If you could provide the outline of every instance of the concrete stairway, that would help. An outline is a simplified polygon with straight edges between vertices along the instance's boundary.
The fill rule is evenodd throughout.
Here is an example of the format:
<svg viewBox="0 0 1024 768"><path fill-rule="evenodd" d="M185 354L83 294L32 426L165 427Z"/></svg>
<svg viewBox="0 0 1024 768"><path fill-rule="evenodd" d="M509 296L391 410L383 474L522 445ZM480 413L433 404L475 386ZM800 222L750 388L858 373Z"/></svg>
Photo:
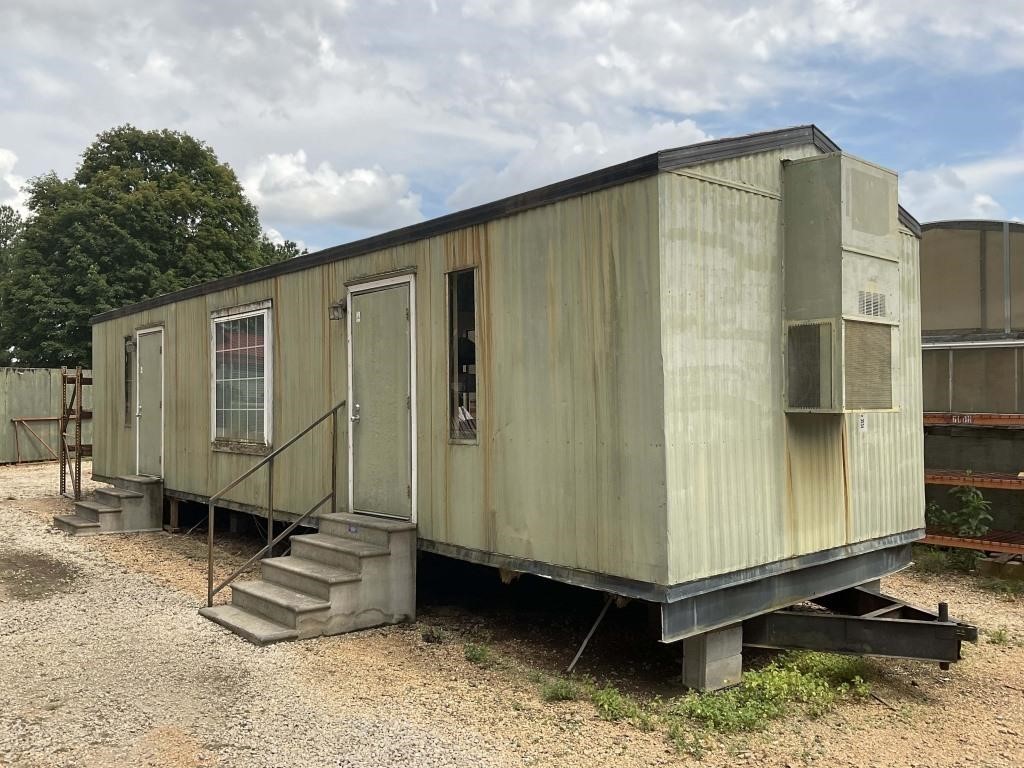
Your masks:
<svg viewBox="0 0 1024 768"><path fill-rule="evenodd" d="M54 526L72 535L88 535L106 533L157 531L162 529L163 499L161 479L141 476L121 476L114 479L114 486L96 490L93 498L75 502L75 514L54 517Z"/></svg>
<svg viewBox="0 0 1024 768"><path fill-rule="evenodd" d="M231 604L202 608L199 613L257 645L328 635L415 620L415 578L416 524L349 514L327 514L319 517L319 533L291 536L291 555L261 560L261 580L233 582Z"/></svg>

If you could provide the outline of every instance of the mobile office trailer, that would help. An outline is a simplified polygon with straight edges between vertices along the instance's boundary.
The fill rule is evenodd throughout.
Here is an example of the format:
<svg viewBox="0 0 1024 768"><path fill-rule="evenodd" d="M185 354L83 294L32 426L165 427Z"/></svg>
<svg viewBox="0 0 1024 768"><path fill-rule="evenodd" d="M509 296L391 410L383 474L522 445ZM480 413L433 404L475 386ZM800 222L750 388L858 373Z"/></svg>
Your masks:
<svg viewBox="0 0 1024 768"><path fill-rule="evenodd" d="M367 566L364 555L336 545L340 537L388 546L389 537L411 534L422 550L653 602L660 607L662 641L696 637L794 602L876 579L906 565L923 526L918 225L898 204L895 174L846 155L816 127L805 126L662 151L514 197L100 314L94 318L95 477L158 476L167 497L204 501L342 400L333 479L331 429L316 429L274 460L273 506L279 519L302 513L335 481L343 514L319 516L320 534L293 538L293 563L264 562L263 578L322 601L318 609L270 585L234 584L233 606L219 606L207 614L252 639L266 641L366 625L334 621L332 611L356 615L333 591L350 569ZM263 515L269 487L254 474L216 504ZM378 622L410 617L413 603L403 594L402 609L378 609ZM336 581L302 562L334 565Z"/></svg>

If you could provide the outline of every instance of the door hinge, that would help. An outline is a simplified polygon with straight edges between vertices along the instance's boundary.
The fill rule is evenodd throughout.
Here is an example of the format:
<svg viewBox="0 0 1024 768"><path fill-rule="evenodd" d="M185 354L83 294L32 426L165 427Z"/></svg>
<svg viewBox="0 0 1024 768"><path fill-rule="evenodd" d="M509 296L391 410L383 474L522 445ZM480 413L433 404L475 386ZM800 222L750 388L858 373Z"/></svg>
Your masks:
<svg viewBox="0 0 1024 768"><path fill-rule="evenodd" d="M407 322L410 320L410 308L407 307L405 310L405 315Z"/></svg>
<svg viewBox="0 0 1024 768"><path fill-rule="evenodd" d="M407 498L410 498L411 500L411 486L409 485L407 485Z"/></svg>
<svg viewBox="0 0 1024 768"><path fill-rule="evenodd" d="M411 410L411 395L407 395L406 402L407 410Z"/></svg>

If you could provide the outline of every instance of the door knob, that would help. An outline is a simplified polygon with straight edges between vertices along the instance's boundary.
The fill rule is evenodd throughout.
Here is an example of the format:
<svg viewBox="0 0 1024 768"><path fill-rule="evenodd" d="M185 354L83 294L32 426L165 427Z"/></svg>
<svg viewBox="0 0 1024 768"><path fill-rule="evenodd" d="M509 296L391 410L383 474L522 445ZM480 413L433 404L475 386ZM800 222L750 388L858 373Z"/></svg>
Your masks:
<svg viewBox="0 0 1024 768"><path fill-rule="evenodd" d="M354 423L360 421L360 405L358 403L354 404L353 403L352 414L350 417L350 421Z"/></svg>

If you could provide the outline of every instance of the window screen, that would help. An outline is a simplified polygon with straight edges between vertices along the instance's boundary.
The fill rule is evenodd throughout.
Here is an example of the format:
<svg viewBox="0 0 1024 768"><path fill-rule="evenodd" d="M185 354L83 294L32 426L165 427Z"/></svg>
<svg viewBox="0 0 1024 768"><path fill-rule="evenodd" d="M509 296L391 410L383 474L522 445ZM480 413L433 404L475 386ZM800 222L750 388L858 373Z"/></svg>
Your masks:
<svg viewBox="0 0 1024 768"><path fill-rule="evenodd" d="M267 444L267 412L266 361L268 353L266 330L268 314L266 310L239 316L231 316L214 320L214 439Z"/></svg>
<svg viewBox="0 0 1024 768"><path fill-rule="evenodd" d="M477 413L476 334L475 269L448 273L449 319L450 431L450 438L474 440L477 436Z"/></svg>

